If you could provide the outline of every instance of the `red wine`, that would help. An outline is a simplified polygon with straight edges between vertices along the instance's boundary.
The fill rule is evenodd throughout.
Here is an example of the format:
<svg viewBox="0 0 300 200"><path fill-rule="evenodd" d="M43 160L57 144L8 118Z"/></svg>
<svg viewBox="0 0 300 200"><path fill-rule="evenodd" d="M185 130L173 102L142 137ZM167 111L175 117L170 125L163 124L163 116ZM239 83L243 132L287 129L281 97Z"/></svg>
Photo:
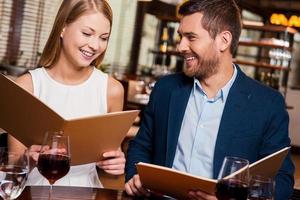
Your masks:
<svg viewBox="0 0 300 200"><path fill-rule="evenodd" d="M248 188L247 184L243 183L238 180L234 179L230 179L226 180L222 180L217 183L216 190L216 195L218 199L219 200L247 200L248 194Z"/></svg>
<svg viewBox="0 0 300 200"><path fill-rule="evenodd" d="M39 157L37 166L40 173L46 178L47 178L50 184L54 184L55 182L56 181L61 178L67 174L70 168L70 159L68 156L60 155L44 154L40 154Z"/></svg>

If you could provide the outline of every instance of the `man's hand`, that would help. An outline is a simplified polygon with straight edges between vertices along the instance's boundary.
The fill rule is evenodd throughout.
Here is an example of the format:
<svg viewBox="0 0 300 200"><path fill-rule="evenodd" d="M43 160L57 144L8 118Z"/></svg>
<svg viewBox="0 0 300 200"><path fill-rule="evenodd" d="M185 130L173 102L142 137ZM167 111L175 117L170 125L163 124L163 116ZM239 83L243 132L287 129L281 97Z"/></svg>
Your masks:
<svg viewBox="0 0 300 200"><path fill-rule="evenodd" d="M97 166L105 171L106 173L114 175L119 175L124 174L125 162L126 162L124 153L122 152L120 148L118 149L119 150L106 152L103 154L104 160L97 162Z"/></svg>
<svg viewBox="0 0 300 200"><path fill-rule="evenodd" d="M139 175L135 175L126 183L125 184L125 189L128 195L135 196L133 195L140 196L150 196L150 192L144 188L143 187L141 182L140 179Z"/></svg>
<svg viewBox="0 0 300 200"><path fill-rule="evenodd" d="M208 194L204 192L197 190L195 191L189 191L188 195L189 199L196 200L217 200L216 196Z"/></svg>

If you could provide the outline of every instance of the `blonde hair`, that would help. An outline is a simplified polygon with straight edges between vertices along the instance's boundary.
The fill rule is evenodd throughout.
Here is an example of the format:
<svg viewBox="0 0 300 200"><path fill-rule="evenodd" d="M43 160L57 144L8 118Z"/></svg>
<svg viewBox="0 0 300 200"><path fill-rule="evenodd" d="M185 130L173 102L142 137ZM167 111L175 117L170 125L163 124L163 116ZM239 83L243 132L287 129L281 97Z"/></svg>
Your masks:
<svg viewBox="0 0 300 200"><path fill-rule="evenodd" d="M112 10L107 1L108 0L63 0L55 19L53 27L43 51L38 64L39 66L48 67L54 65L58 60L62 46L62 44L60 36L63 29L66 25L72 23L78 18L85 13L89 11L96 11L101 13L109 20L110 24L110 30L112 26L113 15L112 14ZM91 63L91 65L98 67L101 63L105 54L106 49L104 52Z"/></svg>

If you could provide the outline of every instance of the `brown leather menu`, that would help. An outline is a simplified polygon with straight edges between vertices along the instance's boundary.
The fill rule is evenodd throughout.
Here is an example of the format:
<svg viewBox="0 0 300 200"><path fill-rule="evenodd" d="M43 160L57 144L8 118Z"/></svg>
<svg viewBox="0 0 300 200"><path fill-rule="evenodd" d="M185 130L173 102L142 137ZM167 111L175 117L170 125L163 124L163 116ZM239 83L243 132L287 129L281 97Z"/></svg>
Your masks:
<svg viewBox="0 0 300 200"><path fill-rule="evenodd" d="M166 167L140 162L136 165L139 176L144 187L164 195L170 196L179 199L187 199L187 195L189 190L200 190L210 194L215 194L215 189L217 182L217 180L202 177L183 172ZM268 177L275 177L276 174L288 152L291 147L286 147L249 165L250 175L262 175ZM238 173L239 171L230 175L226 178L229 178Z"/></svg>
<svg viewBox="0 0 300 200"><path fill-rule="evenodd" d="M56 131L63 130L64 134L70 136L71 156L71 161L72 165L83 164L98 161L104 152L117 149L121 144L139 111L137 110L117 112L100 115L69 120L65 119L58 114L37 98L6 77L0 74L0 91L1 95L0 102L0 127L16 138L26 146L29 146L35 144L41 144L46 131Z"/></svg>

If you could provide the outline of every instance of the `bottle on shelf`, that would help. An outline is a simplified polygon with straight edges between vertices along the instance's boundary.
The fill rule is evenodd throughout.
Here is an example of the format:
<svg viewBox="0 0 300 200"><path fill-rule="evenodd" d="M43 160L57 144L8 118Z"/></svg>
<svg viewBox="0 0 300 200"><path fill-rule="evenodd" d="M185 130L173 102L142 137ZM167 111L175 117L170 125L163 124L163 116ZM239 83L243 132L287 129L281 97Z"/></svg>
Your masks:
<svg viewBox="0 0 300 200"><path fill-rule="evenodd" d="M163 30L161 37L159 48L160 52L164 52L163 53L167 52L168 46L169 35L168 34L168 28L166 27L164 27Z"/></svg>

